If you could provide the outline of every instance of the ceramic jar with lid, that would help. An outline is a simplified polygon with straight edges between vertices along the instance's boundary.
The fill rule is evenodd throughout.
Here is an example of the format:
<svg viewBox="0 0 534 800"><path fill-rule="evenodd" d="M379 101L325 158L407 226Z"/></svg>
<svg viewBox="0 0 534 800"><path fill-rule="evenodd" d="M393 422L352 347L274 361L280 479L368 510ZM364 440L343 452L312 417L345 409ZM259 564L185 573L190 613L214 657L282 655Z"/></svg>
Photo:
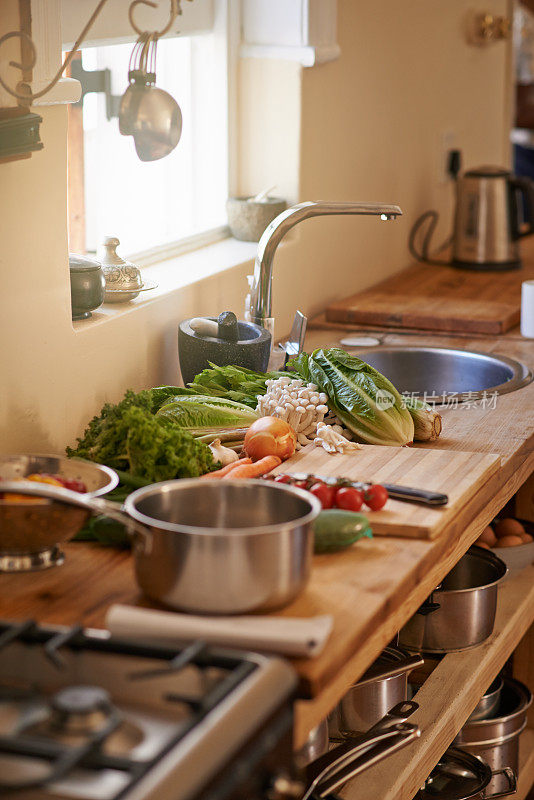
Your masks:
<svg viewBox="0 0 534 800"><path fill-rule="evenodd" d="M104 252L101 259L105 281L105 303L118 303L127 302L136 298L140 292L155 288L157 284L143 282L140 270L137 266L121 257L116 251L120 243L119 238L112 236L107 236L103 242Z"/></svg>
<svg viewBox="0 0 534 800"><path fill-rule="evenodd" d="M105 280L100 262L90 258L74 253L69 253L72 319L77 320L87 319L91 316L91 312L100 306L104 302Z"/></svg>

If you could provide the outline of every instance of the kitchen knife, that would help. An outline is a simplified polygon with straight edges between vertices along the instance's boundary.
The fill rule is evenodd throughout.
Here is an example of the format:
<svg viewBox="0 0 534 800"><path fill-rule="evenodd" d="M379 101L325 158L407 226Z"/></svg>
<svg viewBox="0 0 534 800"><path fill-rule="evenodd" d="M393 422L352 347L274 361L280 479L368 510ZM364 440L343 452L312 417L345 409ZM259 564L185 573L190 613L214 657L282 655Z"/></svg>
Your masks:
<svg viewBox="0 0 534 800"><path fill-rule="evenodd" d="M446 494L415 488L386 483L380 483L388 492L389 497L406 502L410 502L432 506L442 506L447 504L449 499ZM286 473L293 479L298 481L312 478L316 478L327 484L335 484L341 481L346 486L350 486L360 490L364 490L373 484L370 483L354 481L343 478L329 476L313 475L305 473Z"/></svg>

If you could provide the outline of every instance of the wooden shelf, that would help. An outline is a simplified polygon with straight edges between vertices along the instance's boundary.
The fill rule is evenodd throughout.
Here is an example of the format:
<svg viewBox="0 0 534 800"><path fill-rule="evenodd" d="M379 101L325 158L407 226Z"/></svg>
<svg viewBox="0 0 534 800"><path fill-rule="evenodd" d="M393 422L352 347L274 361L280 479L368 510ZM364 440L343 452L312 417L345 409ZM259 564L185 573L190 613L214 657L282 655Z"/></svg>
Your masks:
<svg viewBox="0 0 534 800"><path fill-rule="evenodd" d="M409 719L421 727L421 736L415 743L369 770L346 786L340 795L348 800L411 800L442 754L450 744L476 705L480 697L528 630L534 619L534 565L503 582L500 592L494 633L485 643L471 650L447 655L438 665L420 689L415 698L421 708ZM524 773L521 777L521 797L526 797L534 775L533 731L529 729L522 751Z"/></svg>
<svg viewBox="0 0 534 800"><path fill-rule="evenodd" d="M525 800L530 793L534 780L534 729L528 727L521 736L520 741L519 766L519 772L518 789L516 795L514 795L514 800Z"/></svg>

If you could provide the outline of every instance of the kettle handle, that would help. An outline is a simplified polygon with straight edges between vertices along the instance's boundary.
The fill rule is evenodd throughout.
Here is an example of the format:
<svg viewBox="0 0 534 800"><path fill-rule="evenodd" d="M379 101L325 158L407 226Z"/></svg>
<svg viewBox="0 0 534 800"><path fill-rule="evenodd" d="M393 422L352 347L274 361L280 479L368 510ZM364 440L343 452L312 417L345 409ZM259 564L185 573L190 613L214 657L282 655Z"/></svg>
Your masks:
<svg viewBox="0 0 534 800"><path fill-rule="evenodd" d="M511 176L509 179L510 193L510 204L511 234L513 241L525 236L534 233L534 181L526 177ZM520 213L521 205L520 198L523 197L526 219L529 227L521 231L521 218Z"/></svg>

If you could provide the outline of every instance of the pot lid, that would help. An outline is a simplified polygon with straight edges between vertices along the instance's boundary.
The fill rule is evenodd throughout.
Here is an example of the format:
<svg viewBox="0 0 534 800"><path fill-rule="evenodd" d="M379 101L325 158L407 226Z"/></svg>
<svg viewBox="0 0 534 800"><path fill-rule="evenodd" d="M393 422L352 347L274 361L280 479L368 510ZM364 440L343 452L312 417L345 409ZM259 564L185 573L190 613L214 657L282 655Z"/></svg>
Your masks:
<svg viewBox="0 0 534 800"><path fill-rule="evenodd" d="M101 269L101 266L100 262L86 256L74 253L69 253L69 267L71 272L76 272L95 271Z"/></svg>
<svg viewBox="0 0 534 800"><path fill-rule="evenodd" d="M440 759L416 796L415 800L466 800L477 797L485 788L491 780L492 772L488 765L480 759L458 748L449 748Z"/></svg>
<svg viewBox="0 0 534 800"><path fill-rule="evenodd" d="M488 165L484 165L464 172L464 177L487 178L506 178L512 175L510 171L501 167Z"/></svg>

